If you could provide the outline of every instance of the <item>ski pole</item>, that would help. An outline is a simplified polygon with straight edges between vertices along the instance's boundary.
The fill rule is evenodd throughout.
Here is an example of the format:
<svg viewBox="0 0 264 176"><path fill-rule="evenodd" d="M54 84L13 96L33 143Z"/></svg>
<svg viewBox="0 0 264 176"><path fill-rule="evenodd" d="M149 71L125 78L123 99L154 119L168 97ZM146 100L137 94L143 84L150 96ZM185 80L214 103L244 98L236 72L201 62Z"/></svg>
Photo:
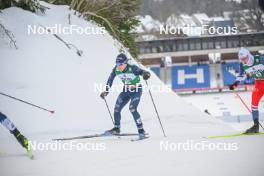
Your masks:
<svg viewBox="0 0 264 176"><path fill-rule="evenodd" d="M236 92L233 93L240 99L240 100L246 109L247 109L250 114L251 114L251 110L250 109L240 95Z"/></svg>
<svg viewBox="0 0 264 176"><path fill-rule="evenodd" d="M37 108L51 113L53 114L56 112L53 110L49 110L47 109L36 105L25 101L12 96L8 95L4 93L0 92L0 95L2 95L10 98L15 100L26 104Z"/></svg>
<svg viewBox="0 0 264 176"><path fill-rule="evenodd" d="M245 102L240 95L236 92L234 92L235 94L240 100L245 107L250 113L251 115L252 112ZM261 123L259 121L259 124L263 130L264 130L264 129Z"/></svg>
<svg viewBox="0 0 264 176"><path fill-rule="evenodd" d="M260 122L259 123L259 124L264 131L264 128Z"/></svg>
<svg viewBox="0 0 264 176"><path fill-rule="evenodd" d="M111 113L107 102L105 98L103 98L105 102L107 108L112 121L112 122L114 126L114 121Z"/></svg>
<svg viewBox="0 0 264 176"><path fill-rule="evenodd" d="M151 92L150 89L148 90L149 92L149 94L151 98L155 111L160 124L161 128L163 132L164 137L166 137L166 136L162 123L158 112L156 106ZM149 88L148 83L146 79L145 81L148 88Z"/></svg>

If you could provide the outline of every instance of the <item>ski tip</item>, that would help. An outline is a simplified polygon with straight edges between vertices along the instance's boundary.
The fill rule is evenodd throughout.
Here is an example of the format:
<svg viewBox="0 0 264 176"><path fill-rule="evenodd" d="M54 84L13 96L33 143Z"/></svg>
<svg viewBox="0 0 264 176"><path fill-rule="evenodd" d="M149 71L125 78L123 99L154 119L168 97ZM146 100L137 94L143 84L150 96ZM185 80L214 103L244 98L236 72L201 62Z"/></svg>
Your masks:
<svg viewBox="0 0 264 176"><path fill-rule="evenodd" d="M28 145L28 147L26 149L28 157L32 160L34 159L34 157L32 149L30 145Z"/></svg>
<svg viewBox="0 0 264 176"><path fill-rule="evenodd" d="M30 159L33 160L34 160L34 156L31 149L29 150L27 150L27 154Z"/></svg>
<svg viewBox="0 0 264 176"><path fill-rule="evenodd" d="M32 160L36 159L35 158L34 155L28 157Z"/></svg>

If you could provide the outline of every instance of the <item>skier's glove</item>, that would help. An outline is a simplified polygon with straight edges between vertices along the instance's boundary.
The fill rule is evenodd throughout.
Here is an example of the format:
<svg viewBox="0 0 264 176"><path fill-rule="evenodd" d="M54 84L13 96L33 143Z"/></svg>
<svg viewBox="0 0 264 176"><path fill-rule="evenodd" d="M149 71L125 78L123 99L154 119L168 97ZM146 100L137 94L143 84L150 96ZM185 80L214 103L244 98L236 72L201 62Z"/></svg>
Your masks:
<svg viewBox="0 0 264 176"><path fill-rule="evenodd" d="M143 74L143 78L144 80L148 80L150 77L150 73L148 72L144 72Z"/></svg>
<svg viewBox="0 0 264 176"><path fill-rule="evenodd" d="M232 90L233 90L238 86L239 82L240 81L235 81L233 84L229 85L229 89Z"/></svg>
<svg viewBox="0 0 264 176"><path fill-rule="evenodd" d="M107 91L105 91L101 93L100 96L103 100L109 93L108 91Z"/></svg>

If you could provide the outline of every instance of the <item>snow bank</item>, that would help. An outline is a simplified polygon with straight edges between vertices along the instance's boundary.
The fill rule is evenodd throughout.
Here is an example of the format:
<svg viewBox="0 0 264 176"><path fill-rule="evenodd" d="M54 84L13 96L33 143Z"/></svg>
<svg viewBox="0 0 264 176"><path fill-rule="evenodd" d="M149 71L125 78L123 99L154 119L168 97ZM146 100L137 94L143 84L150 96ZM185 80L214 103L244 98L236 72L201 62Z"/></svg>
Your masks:
<svg viewBox="0 0 264 176"><path fill-rule="evenodd" d="M11 8L3 10L0 17L15 35L19 49L15 50L0 40L0 90L17 97L57 111L53 115L1 96L0 101L1 111L9 116L24 134L32 140L51 142L53 138L101 132L112 127L111 121L104 103L99 97L99 92L94 92L94 83L105 83L112 68L119 50L115 41L108 34L102 35L59 35L66 41L75 45L83 51L83 56L79 57L74 49L70 50L60 41L52 35L27 35L27 25L40 25L51 26L58 23L68 27L68 6L55 6L44 3L51 8L43 15L38 15L15 8ZM180 152L176 151L168 152L160 151L160 141L165 140L175 143L189 139L195 139L198 143L203 136L222 134L233 131L228 126L212 117L203 113L193 106L188 104L171 91L167 93L152 93L168 136L167 138L163 138L148 92L143 94L139 109L146 129L152 137L144 142L132 143L126 138L119 139L115 138L88 140L80 140L79 143L94 142L103 142L106 147L106 151L78 151L74 150L54 152L50 151L35 151L36 160L31 161L23 155L24 151L4 128L0 128L0 175L18 175L25 176L36 175L40 176L49 175L63 175L67 176L74 175L135 175L139 173L146 175L227 175L231 172L237 175L247 175L252 174L259 175L264 174L261 169L263 141L261 145L257 137L252 137L251 145L248 145L248 137L238 141L240 145L240 150L236 152L213 152L209 151L201 152L186 151ZM136 130L131 114L126 106L122 114L122 131L127 132L135 132ZM99 27L94 24L79 18L70 11L72 24L84 27ZM107 99L112 111L118 92L110 94ZM153 73L149 85L163 85ZM255 163L250 160L244 161L246 156L260 159L254 159ZM254 152L250 152L248 156L244 154L254 145ZM115 84L121 84L116 78ZM251 168L250 173L245 165ZM2 156L2 151L7 152Z"/></svg>

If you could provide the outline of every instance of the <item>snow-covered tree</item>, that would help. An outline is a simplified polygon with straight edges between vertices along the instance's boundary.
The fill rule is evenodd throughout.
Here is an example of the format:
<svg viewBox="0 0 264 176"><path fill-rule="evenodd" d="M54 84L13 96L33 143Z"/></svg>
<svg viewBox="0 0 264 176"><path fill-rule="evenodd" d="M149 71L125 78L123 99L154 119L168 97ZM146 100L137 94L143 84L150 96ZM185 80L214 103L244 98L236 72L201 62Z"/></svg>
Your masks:
<svg viewBox="0 0 264 176"><path fill-rule="evenodd" d="M111 0L72 0L70 7L78 12L83 17L88 20L92 20L105 27L107 31L111 34L127 48L129 48L129 52L136 57L138 53L137 51L137 47L135 43L135 37L131 32L139 25L139 21L136 16L138 15L139 7L141 3L141 0Z"/></svg>
<svg viewBox="0 0 264 176"><path fill-rule="evenodd" d="M109 33L116 39L122 43L125 47L129 49L129 51L133 56L137 56L138 53L136 44L135 43L135 37L133 33L134 29L139 25L139 21L136 16L138 15L140 6L142 0L44 0L53 4L58 4L69 5L71 9L75 10L85 19L94 21L100 25L104 26Z"/></svg>
<svg viewBox="0 0 264 176"><path fill-rule="evenodd" d="M28 11L34 12L41 11L43 14L45 11L45 7L41 6L38 0L3 0L5 1L0 1L0 9L4 9L7 8L14 6L19 7L25 10L30 10Z"/></svg>
<svg viewBox="0 0 264 176"><path fill-rule="evenodd" d="M264 29L264 11L261 10L259 5L258 4L258 0L242 0L242 2L236 5L243 9L244 10L235 11L233 12L232 17L234 20L240 22L238 23L246 24L250 27L248 28L258 31L263 31Z"/></svg>

